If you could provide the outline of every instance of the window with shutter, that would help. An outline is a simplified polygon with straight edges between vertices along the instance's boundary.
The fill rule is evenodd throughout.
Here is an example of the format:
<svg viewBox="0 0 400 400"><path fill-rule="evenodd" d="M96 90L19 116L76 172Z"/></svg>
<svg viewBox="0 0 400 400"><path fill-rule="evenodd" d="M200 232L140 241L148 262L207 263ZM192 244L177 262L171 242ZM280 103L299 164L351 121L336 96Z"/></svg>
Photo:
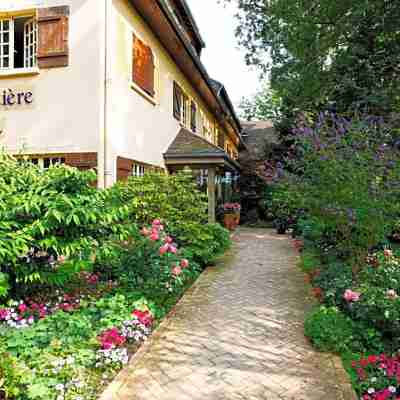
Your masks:
<svg viewBox="0 0 400 400"><path fill-rule="evenodd" d="M132 76L132 80L139 88L152 97L154 97L155 93L155 69L154 56L152 51L150 47L148 46L133 33L133 45Z"/></svg>
<svg viewBox="0 0 400 400"><path fill-rule="evenodd" d="M176 119L180 121L181 121L182 112L183 104L183 92L179 85L174 81L173 92L173 114Z"/></svg>
<svg viewBox="0 0 400 400"><path fill-rule="evenodd" d="M194 132L196 132L197 124L197 106L195 102L193 100L191 103L191 117L190 122L191 130Z"/></svg>
<svg viewBox="0 0 400 400"><path fill-rule="evenodd" d="M37 20L32 16L17 16L4 19L0 19L0 72L12 72L15 70L31 69L37 66Z"/></svg>
<svg viewBox="0 0 400 400"><path fill-rule="evenodd" d="M64 67L69 65L69 46L68 42L69 30L69 6L59 6L61 7L39 8L38 11L38 54L37 56L39 68L43 68Z"/></svg>

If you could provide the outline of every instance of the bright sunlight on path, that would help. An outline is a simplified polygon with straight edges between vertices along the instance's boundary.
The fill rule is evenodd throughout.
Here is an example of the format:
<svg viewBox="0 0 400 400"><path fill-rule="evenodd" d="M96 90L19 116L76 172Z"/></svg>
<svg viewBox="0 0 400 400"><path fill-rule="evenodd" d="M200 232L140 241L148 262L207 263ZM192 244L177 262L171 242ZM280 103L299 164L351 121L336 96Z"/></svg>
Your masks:
<svg viewBox="0 0 400 400"><path fill-rule="evenodd" d="M103 396L102 400L271 400L348 400L353 398L342 369L336 358L315 352L304 337L303 332L304 315L311 305L303 275L296 267L296 255L287 237L274 234L271 230L241 228L236 235L234 248L217 267L209 268L177 306L173 315L160 327L151 340L133 360Z"/></svg>

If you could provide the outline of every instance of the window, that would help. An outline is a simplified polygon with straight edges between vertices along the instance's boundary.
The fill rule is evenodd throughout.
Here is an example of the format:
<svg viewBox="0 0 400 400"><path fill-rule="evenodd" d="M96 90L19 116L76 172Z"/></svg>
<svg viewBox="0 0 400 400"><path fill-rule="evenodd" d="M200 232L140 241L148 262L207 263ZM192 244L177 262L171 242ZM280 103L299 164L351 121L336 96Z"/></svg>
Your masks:
<svg viewBox="0 0 400 400"><path fill-rule="evenodd" d="M36 67L45 68L61 67L68 66L69 62L69 47L68 43L69 29L69 6L57 6L59 7L38 8L36 13L37 17L32 15L18 15L5 18L0 18L0 71L4 74L18 72L20 69L23 74Z"/></svg>
<svg viewBox="0 0 400 400"><path fill-rule="evenodd" d="M197 124L197 106L195 102L193 101L191 101L191 111L190 122L191 130L194 132L196 132Z"/></svg>
<svg viewBox="0 0 400 400"><path fill-rule="evenodd" d="M63 164L65 164L65 158L56 157L52 157L52 158L47 157L43 159L43 167L44 169L48 169L51 166Z"/></svg>
<svg viewBox="0 0 400 400"><path fill-rule="evenodd" d="M148 46L133 33L133 49L132 72L132 82L136 85L148 95L154 98L155 94L155 66L153 53L150 47Z"/></svg>
<svg viewBox="0 0 400 400"><path fill-rule="evenodd" d="M134 164L133 166L132 175L136 177L140 177L144 176L145 172L145 167L142 165Z"/></svg>
<svg viewBox="0 0 400 400"><path fill-rule="evenodd" d="M174 82L173 93L173 112L174 118L181 122L184 126L189 127L190 119L189 111L189 107L190 103L188 97L181 88L176 82Z"/></svg>
<svg viewBox="0 0 400 400"><path fill-rule="evenodd" d="M13 69L32 68L37 65L37 21L31 17L15 17L17 18L4 19L0 20L0 69Z"/></svg>

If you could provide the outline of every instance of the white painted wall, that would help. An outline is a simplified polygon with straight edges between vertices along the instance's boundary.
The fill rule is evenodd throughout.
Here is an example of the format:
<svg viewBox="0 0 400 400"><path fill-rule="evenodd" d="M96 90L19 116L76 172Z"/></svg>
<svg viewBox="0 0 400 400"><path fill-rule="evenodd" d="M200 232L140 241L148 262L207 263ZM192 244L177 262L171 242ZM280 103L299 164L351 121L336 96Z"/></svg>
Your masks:
<svg viewBox="0 0 400 400"><path fill-rule="evenodd" d="M109 105L107 131L108 168L112 173L115 180L116 172L115 158L119 156L159 166L164 167L163 154L176 136L180 128L180 124L173 116L173 81L176 80L190 97L195 99L197 103L207 115L209 119L213 120L204 103L191 85L147 25L127 0L112 0L113 4L111 16L110 37L110 83L108 99ZM155 58L156 70L156 105L131 88L132 31L140 38L151 47Z"/></svg>
<svg viewBox="0 0 400 400"><path fill-rule="evenodd" d="M102 92L104 71L103 54L104 33L103 29L104 11L103 2L98 0L0 0L0 13L10 11L37 7L70 6L69 35L70 65L64 68L42 69L38 75L30 76L0 77L0 96L4 88L33 92L34 102L30 105L7 107L0 106L0 130L4 131L0 138L0 147L6 147L7 151L14 153L25 152L23 153L95 152L99 150L103 103Z"/></svg>

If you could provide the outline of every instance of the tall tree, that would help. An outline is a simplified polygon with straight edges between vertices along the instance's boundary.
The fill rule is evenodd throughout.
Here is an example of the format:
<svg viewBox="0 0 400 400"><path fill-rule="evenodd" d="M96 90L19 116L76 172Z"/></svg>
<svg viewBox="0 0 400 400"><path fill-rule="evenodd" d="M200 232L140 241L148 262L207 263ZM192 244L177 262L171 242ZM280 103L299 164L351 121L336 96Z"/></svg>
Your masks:
<svg viewBox="0 0 400 400"><path fill-rule="evenodd" d="M284 113L290 110L314 111L329 105L342 112L355 108L368 108L370 112L387 113L400 108L400 1L390 0L224 0L238 3L239 10L237 34L241 44L246 49L246 59L249 64L258 66L263 73L269 72L272 92L283 100L278 104Z"/></svg>

